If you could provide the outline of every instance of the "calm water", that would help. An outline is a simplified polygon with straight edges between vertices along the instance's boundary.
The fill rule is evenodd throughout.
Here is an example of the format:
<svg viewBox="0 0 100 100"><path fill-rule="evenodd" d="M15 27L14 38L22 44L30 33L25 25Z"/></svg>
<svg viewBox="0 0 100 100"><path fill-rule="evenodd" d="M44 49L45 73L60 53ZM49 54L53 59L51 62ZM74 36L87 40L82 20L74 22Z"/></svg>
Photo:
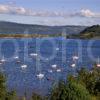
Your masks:
<svg viewBox="0 0 100 100"><path fill-rule="evenodd" d="M14 89L17 91L18 95L23 95L26 90L27 94L31 94L32 91L34 91L44 95L45 94L49 93L49 91L52 85L58 82L58 80L62 79L66 79L66 76L69 74L77 74L76 71L76 70L82 68L80 67L85 67L89 69L91 69L95 61L97 61L97 58L100 57L100 40L90 40L92 41L86 40L68 40L60 38L46 38L42 39L0 39L0 46L1 46L0 50L1 60L3 56L6 60L6 62L5 63L0 65L0 71L1 71L6 74L7 78L7 85L9 90L13 90ZM51 73L48 71L52 69L51 66L53 65L56 64L58 69L59 67L61 70L61 72L58 72L55 70ZM39 80L36 76L39 72L43 73L45 76L43 79ZM12 58L15 56L19 56L21 63L16 63L16 59ZM78 55L80 59L73 61L72 56L75 56L73 55ZM27 68L23 70L21 67L22 64L27 64L28 67ZM32 53L36 53L39 55L36 57L31 57L30 54ZM72 64L75 63L77 67L73 68L71 67L71 63ZM41 54L41 58L40 56Z"/></svg>

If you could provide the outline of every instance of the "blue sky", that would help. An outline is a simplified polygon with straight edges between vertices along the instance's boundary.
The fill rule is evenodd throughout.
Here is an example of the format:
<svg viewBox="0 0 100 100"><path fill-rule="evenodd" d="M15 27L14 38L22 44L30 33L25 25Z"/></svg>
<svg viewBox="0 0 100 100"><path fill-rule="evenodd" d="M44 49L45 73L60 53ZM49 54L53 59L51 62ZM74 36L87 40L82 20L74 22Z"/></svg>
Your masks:
<svg viewBox="0 0 100 100"><path fill-rule="evenodd" d="M52 25L87 25L100 24L100 0L0 0L0 20L3 21L9 21L21 23L32 24Z"/></svg>

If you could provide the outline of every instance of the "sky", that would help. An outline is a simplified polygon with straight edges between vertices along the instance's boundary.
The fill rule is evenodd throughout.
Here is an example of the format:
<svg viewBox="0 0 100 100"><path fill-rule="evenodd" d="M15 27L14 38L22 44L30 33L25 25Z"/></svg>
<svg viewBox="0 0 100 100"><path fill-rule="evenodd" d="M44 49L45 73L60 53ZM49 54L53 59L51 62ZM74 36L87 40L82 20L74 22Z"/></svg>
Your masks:
<svg viewBox="0 0 100 100"><path fill-rule="evenodd" d="M20 23L31 24L48 25L54 26L55 25L83 25L87 26L89 25L100 24L100 0L0 0L0 21L7 21Z"/></svg>

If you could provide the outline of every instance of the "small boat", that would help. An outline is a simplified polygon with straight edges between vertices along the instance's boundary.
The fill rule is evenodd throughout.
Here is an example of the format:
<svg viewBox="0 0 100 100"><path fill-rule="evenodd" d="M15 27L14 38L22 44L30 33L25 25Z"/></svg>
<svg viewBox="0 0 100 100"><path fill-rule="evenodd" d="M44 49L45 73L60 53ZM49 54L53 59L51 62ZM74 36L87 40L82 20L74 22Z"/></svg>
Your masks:
<svg viewBox="0 0 100 100"><path fill-rule="evenodd" d="M15 56L14 59L19 59L19 57L17 56Z"/></svg>
<svg viewBox="0 0 100 100"><path fill-rule="evenodd" d="M73 56L73 58L72 56L73 60L78 60L80 58L77 56Z"/></svg>
<svg viewBox="0 0 100 100"><path fill-rule="evenodd" d="M96 66L99 67L100 67L100 60L98 56L98 61Z"/></svg>
<svg viewBox="0 0 100 100"><path fill-rule="evenodd" d="M44 74L40 73L35 76L38 76L36 77L40 79L44 78Z"/></svg>
<svg viewBox="0 0 100 100"><path fill-rule="evenodd" d="M100 67L100 64L97 64L97 67Z"/></svg>
<svg viewBox="0 0 100 100"><path fill-rule="evenodd" d="M0 65L2 65L3 64L0 60Z"/></svg>
<svg viewBox="0 0 100 100"><path fill-rule="evenodd" d="M21 61L19 60L17 60L16 63L21 63Z"/></svg>
<svg viewBox="0 0 100 100"><path fill-rule="evenodd" d="M48 70L49 73L53 73L53 70Z"/></svg>
<svg viewBox="0 0 100 100"><path fill-rule="evenodd" d="M30 55L31 57L35 57L39 55L36 53L31 53Z"/></svg>
<svg viewBox="0 0 100 100"><path fill-rule="evenodd" d="M55 69L56 67L57 69L57 65L55 64L51 66L51 67Z"/></svg>
<svg viewBox="0 0 100 100"><path fill-rule="evenodd" d="M4 55L3 57L0 61L2 63L6 62L5 57L4 59Z"/></svg>
<svg viewBox="0 0 100 100"><path fill-rule="evenodd" d="M17 64L22 62L20 60L19 57L19 56L15 56L14 59L15 59Z"/></svg>
<svg viewBox="0 0 100 100"><path fill-rule="evenodd" d="M26 69L27 67L28 66L24 64L22 65L21 66L22 69Z"/></svg>
<svg viewBox="0 0 100 100"><path fill-rule="evenodd" d="M57 52L59 49L60 48L56 48Z"/></svg>
<svg viewBox="0 0 100 100"><path fill-rule="evenodd" d="M75 62L74 64L71 65L72 68L75 68L76 66Z"/></svg>
<svg viewBox="0 0 100 100"><path fill-rule="evenodd" d="M60 72L61 72L61 69L58 69L55 71Z"/></svg>

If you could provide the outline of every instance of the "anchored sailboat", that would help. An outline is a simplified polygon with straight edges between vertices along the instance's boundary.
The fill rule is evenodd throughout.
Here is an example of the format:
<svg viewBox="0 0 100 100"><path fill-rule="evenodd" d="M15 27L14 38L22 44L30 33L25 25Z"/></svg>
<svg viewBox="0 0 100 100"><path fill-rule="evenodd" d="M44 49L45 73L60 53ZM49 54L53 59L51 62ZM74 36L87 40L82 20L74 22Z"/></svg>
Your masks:
<svg viewBox="0 0 100 100"><path fill-rule="evenodd" d="M98 57L97 67L100 67L100 58Z"/></svg>

